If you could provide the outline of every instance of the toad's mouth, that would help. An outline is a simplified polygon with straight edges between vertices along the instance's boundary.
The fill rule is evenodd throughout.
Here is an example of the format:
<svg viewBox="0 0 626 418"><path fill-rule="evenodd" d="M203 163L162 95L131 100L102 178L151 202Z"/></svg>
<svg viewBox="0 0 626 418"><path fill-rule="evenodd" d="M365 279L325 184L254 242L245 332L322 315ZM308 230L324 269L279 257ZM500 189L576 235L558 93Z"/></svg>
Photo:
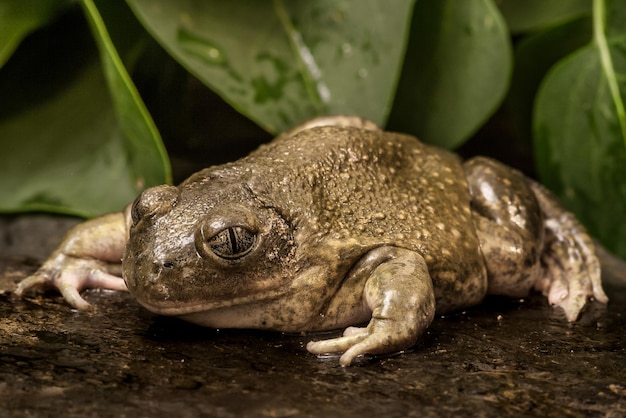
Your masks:
<svg viewBox="0 0 626 418"><path fill-rule="evenodd" d="M206 303L201 302L189 303L182 305L170 301L155 303L138 300L138 302L151 311L160 315L174 316L197 325L218 329L223 328L236 328L259 329L287 332L298 332L307 331L311 327L310 314L313 310L305 308L291 311L285 309L283 302L286 296L284 291L271 291L263 294L236 298L227 301Z"/></svg>
<svg viewBox="0 0 626 418"><path fill-rule="evenodd" d="M135 297L138 302L147 309L155 313L166 316L180 316L194 314L202 314L219 310L265 303L278 299L286 293L284 290L276 289L277 290L267 291L262 293L237 297L219 301L206 301L202 300L186 301L168 299L163 299L156 301L152 301L136 296Z"/></svg>

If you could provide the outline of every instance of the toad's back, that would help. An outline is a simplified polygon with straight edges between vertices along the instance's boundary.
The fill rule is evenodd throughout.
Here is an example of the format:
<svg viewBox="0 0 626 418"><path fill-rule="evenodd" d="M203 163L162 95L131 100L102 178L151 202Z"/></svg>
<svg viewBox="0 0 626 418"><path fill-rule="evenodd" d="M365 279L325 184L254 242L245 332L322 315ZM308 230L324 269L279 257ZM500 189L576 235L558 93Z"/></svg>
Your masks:
<svg viewBox="0 0 626 418"><path fill-rule="evenodd" d="M261 148L243 160L222 167L220 173L210 172L211 177L234 176L245 178L254 194L267 205L277 208L296 229L296 237L300 244L332 237L336 241L352 239L361 243L364 252L376 246L393 245L417 251L427 262L436 292L438 310L444 312L478 302L485 294L486 275L482 255L471 217L468 187L459 158L450 152L425 145L413 137L380 131L364 131L353 127L314 127L316 132L283 137ZM299 245L310 250L311 246Z"/></svg>

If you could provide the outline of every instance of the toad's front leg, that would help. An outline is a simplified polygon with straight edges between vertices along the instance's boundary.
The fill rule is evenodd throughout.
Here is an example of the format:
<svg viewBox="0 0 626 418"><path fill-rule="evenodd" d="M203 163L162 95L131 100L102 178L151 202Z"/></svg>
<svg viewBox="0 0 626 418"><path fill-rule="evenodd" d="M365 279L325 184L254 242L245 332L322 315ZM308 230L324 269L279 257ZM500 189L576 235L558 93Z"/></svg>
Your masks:
<svg viewBox="0 0 626 418"><path fill-rule="evenodd" d="M123 213L114 213L90 220L80 224L69 231L59 246L44 263L38 271L18 284L15 294L21 296L30 289L44 287L49 287L58 289L69 304L80 310L87 310L91 308L90 304L81 297L79 291L85 288L102 288L116 290L126 290L126 286L122 278L110 273L121 274L121 261L127 238L125 217Z"/></svg>
<svg viewBox="0 0 626 418"><path fill-rule="evenodd" d="M340 359L340 365L349 366L357 356L364 354L380 354L398 352L409 348L414 345L417 339L431 323L435 314L435 296L432 281L423 258L416 252L400 248L388 246L374 249L366 256L367 262L374 264L364 287L364 302L372 312L371 320L366 328L348 327L342 337L323 341L315 341L308 343L307 350L315 354L344 352Z"/></svg>

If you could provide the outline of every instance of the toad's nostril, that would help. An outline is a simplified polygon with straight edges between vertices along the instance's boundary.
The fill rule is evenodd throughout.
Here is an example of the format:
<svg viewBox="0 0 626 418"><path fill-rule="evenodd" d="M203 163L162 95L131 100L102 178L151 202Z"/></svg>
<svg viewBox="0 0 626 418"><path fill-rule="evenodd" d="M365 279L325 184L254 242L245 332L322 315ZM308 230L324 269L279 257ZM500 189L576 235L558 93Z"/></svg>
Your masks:
<svg viewBox="0 0 626 418"><path fill-rule="evenodd" d="M166 269L172 269L174 267L174 263L170 261L166 261L163 263L163 267Z"/></svg>

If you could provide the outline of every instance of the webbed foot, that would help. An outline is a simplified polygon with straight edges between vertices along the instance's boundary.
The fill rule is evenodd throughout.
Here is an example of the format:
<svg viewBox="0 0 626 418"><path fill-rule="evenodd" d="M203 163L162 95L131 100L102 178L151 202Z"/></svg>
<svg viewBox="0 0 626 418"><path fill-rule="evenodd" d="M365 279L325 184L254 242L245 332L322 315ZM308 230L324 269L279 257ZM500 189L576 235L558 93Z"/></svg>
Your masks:
<svg viewBox="0 0 626 418"><path fill-rule="evenodd" d="M394 328L388 321L380 320L372 320L368 327L347 327L341 337L320 341L312 341L308 343L306 347L309 352L317 355L321 355L331 353L343 353L340 357L339 362L341 366L349 366L358 356L366 354L384 354L402 351L414 345L417 339L417 335L394 333Z"/></svg>
<svg viewBox="0 0 626 418"><path fill-rule="evenodd" d="M549 192L540 185L533 183L531 185L546 216L545 223L545 245L541 258L544 269L544 276L534 284L536 289L542 291L552 305L557 306L563 309L568 321L572 322L577 320L582 310L590 297L601 303L607 304L608 299L602 287L600 263L595 250L595 245L580 222L570 213L562 209L557 205Z"/></svg>
<svg viewBox="0 0 626 418"><path fill-rule="evenodd" d="M18 285L14 293L20 297L32 289L43 288L56 288L68 303L76 309L85 311L93 308L80 294L80 291L86 288L101 288L113 290L127 290L123 279L108 273L108 263L99 260L78 258L61 254L57 254L46 261L42 267L32 275L21 281Z"/></svg>

